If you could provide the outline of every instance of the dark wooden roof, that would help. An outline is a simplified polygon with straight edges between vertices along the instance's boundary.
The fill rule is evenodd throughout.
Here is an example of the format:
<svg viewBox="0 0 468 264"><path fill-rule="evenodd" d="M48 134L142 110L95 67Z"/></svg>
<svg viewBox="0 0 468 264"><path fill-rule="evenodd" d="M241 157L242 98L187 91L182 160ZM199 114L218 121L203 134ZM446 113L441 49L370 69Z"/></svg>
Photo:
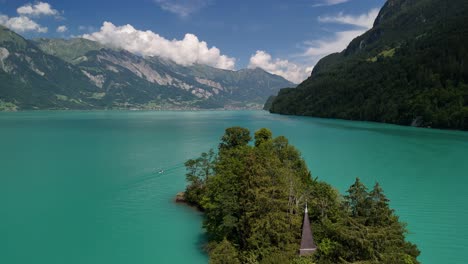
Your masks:
<svg viewBox="0 0 468 264"><path fill-rule="evenodd" d="M307 206L306 206L303 224L302 233L301 245L299 253L300 256L305 256L313 254L316 251L317 247L314 242L313 236L310 224L308 213Z"/></svg>

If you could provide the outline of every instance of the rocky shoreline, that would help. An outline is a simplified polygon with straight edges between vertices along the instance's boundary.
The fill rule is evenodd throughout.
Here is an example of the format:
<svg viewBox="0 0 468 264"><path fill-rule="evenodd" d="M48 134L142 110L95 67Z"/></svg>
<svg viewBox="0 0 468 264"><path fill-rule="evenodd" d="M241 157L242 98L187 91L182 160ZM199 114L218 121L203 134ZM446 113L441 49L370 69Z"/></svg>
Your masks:
<svg viewBox="0 0 468 264"><path fill-rule="evenodd" d="M185 198L185 192L181 192L177 193L175 198L175 202L178 203L188 204Z"/></svg>
<svg viewBox="0 0 468 264"><path fill-rule="evenodd" d="M185 197L185 192L178 192L175 197L174 200L175 203L187 206L194 209L195 210L199 212L203 213L203 210L199 207L193 204L188 202Z"/></svg>

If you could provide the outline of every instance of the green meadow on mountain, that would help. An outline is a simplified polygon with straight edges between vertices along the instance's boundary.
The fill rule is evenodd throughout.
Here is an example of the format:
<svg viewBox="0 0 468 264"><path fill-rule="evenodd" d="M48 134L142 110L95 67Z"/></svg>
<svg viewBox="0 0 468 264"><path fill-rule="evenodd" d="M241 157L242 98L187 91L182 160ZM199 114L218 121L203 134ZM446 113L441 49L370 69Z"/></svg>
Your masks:
<svg viewBox="0 0 468 264"><path fill-rule="evenodd" d="M295 89L282 89L269 108L272 113L382 122L404 125L468 130L468 38L468 1L462 0L445 1L431 0L388 0L381 10L371 30L353 40L343 52L330 55L322 59L315 67L310 77Z"/></svg>
<svg viewBox="0 0 468 264"><path fill-rule="evenodd" d="M112 49L92 41L78 38L66 40L60 39L43 39L27 40L6 28L0 26L0 110L53 109L191 109L224 108L232 109L243 108L260 108L269 96L278 92L280 88L294 84L279 76L268 73L258 68L235 71L224 70L202 65L182 66L170 61L155 57L147 57L139 56L124 50Z"/></svg>

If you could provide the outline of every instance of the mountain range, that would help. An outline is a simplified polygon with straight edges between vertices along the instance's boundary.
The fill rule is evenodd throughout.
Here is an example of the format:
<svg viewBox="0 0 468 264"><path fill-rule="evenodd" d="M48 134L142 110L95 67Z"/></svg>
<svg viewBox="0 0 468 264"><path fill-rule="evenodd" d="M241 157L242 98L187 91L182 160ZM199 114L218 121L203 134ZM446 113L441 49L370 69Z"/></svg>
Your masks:
<svg viewBox="0 0 468 264"><path fill-rule="evenodd" d="M234 71L219 69L199 64L183 66L166 59L140 56L124 50L107 47L96 42L81 38L65 39L37 39L29 40L0 25L0 110L55 109L196 109L219 108L235 109L244 108L261 108L268 97L278 92L280 88L295 85L282 77L271 74L259 68Z"/></svg>
<svg viewBox="0 0 468 264"><path fill-rule="evenodd" d="M382 122L404 125L468 130L468 1L464 0L441 1L437 0L387 0L376 19L372 29L352 41L344 51L327 56L318 62L309 78L294 89L282 89L277 97L271 98L266 106L272 113Z"/></svg>

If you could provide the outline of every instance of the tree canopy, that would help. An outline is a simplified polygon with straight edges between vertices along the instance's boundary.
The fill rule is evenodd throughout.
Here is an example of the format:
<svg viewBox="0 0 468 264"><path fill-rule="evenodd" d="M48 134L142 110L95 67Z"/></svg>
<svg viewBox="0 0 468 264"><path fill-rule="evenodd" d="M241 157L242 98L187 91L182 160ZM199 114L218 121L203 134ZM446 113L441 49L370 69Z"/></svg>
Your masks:
<svg viewBox="0 0 468 264"><path fill-rule="evenodd" d="M417 247L405 240L406 229L404 225L389 207L389 201L378 184L369 192L364 184L358 179L350 188L347 195L343 196L328 184L312 177L299 151L283 136L274 138L270 130L264 128L257 131L252 145L249 130L239 127L227 128L221 139L217 153L212 150L186 162L188 184L185 194L187 201L204 211L204 227L209 241L207 248L210 255L210 263L399 263L418 263L416 259L419 254ZM311 257L298 257L304 207L307 201L309 205L312 230L319 250Z"/></svg>

